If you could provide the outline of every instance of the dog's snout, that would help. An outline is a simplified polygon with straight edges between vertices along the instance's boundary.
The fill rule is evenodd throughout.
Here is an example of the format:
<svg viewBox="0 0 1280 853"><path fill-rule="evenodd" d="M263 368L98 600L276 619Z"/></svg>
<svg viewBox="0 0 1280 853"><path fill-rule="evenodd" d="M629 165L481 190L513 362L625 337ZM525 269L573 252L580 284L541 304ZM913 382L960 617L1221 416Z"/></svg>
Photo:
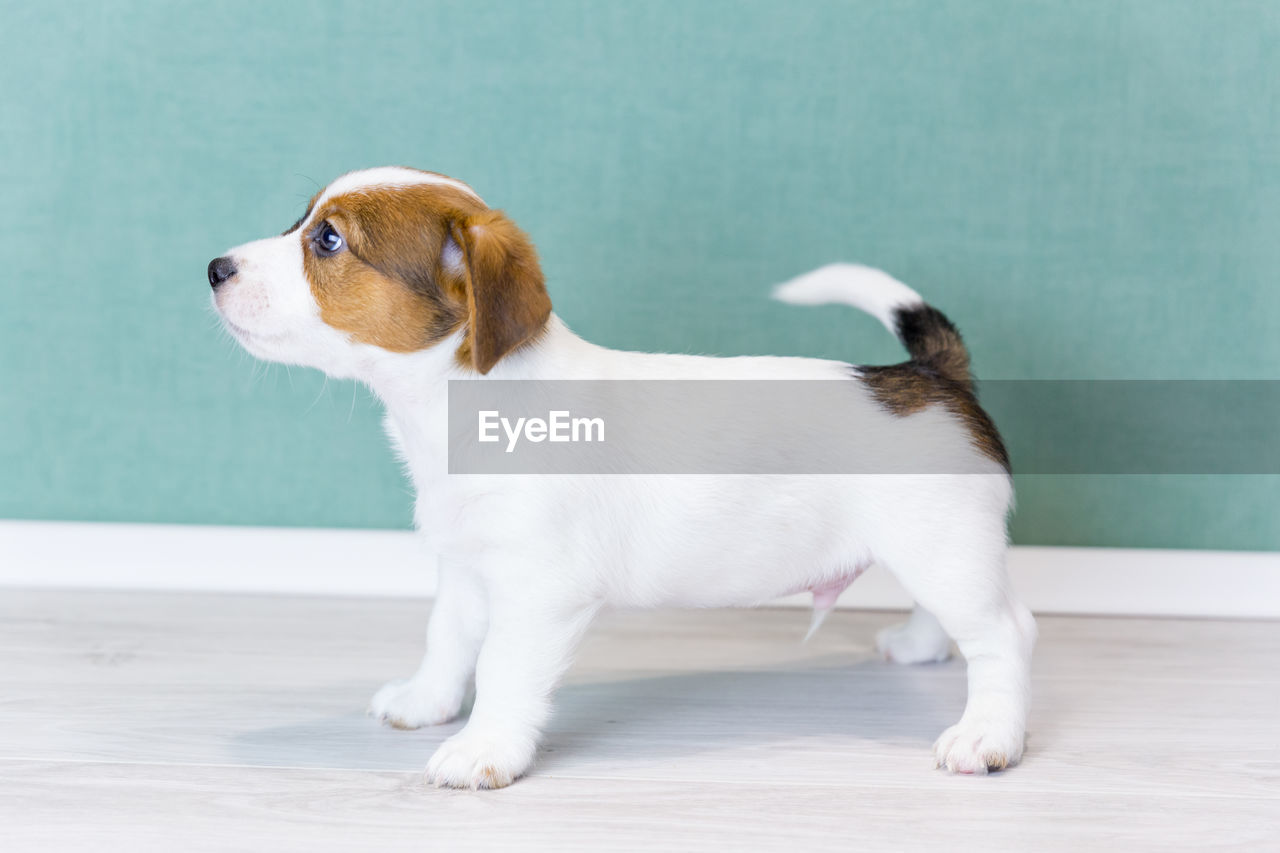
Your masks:
<svg viewBox="0 0 1280 853"><path fill-rule="evenodd" d="M208 268L208 278L212 287L215 288L236 274L236 266L234 262L231 258L225 256L216 258L209 263Z"/></svg>

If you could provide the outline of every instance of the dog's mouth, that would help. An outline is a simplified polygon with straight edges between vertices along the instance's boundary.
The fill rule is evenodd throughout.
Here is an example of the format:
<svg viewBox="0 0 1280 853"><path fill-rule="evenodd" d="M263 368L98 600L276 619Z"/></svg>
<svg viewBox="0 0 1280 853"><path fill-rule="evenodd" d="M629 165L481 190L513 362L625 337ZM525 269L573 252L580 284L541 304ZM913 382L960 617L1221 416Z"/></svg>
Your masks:
<svg viewBox="0 0 1280 853"><path fill-rule="evenodd" d="M220 303L219 296L216 292L212 297L211 302L214 312L225 329L241 342L253 339L262 339L262 335L231 320Z"/></svg>
<svg viewBox="0 0 1280 853"><path fill-rule="evenodd" d="M283 335L269 335L249 329L230 320L222 310L218 309L217 313L221 322L236 340L245 345L266 343L279 339Z"/></svg>
<svg viewBox="0 0 1280 853"><path fill-rule="evenodd" d="M244 327L237 324L228 317L215 302L215 311L224 327L237 339L250 339L257 336L254 332Z"/></svg>

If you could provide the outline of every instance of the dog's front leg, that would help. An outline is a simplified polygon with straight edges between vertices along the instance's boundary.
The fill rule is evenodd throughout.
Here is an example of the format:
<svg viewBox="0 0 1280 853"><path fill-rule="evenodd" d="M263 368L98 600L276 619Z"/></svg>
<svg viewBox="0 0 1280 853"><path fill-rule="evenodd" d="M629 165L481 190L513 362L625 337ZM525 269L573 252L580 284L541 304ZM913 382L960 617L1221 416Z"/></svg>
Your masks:
<svg viewBox="0 0 1280 853"><path fill-rule="evenodd" d="M532 764L543 727L550 716L552 691L572 660L573 651L599 608L599 602L559 600L547 590L491 590L488 630L476 669L476 699L467 727L444 742L428 762L427 779L435 785L471 789L504 787L523 774Z"/></svg>
<svg viewBox="0 0 1280 853"><path fill-rule="evenodd" d="M448 722L458 715L471 680L487 627L487 614L484 591L480 579L468 566L442 558L439 565L437 594L429 620L426 651L420 667L412 677L389 682L375 694L370 704L370 713L383 722L397 728L411 729Z"/></svg>

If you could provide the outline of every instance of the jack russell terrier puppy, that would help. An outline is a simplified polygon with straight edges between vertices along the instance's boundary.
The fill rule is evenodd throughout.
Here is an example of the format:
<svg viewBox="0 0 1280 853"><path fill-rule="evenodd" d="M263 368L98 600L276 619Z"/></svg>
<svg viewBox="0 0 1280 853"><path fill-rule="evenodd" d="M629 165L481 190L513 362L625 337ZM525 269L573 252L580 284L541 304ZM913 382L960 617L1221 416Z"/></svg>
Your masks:
<svg viewBox="0 0 1280 853"><path fill-rule="evenodd" d="M437 786L500 789L530 769L555 689L585 631L601 607L750 607L799 590L811 590L819 614L872 561L893 573L918 604L905 624L880 632L876 644L886 659L905 664L946 659L952 638L967 661L968 697L963 716L933 745L937 767L977 775L1014 765L1022 756L1036 623L1013 595L1006 569L1006 519L1014 498L1007 457L996 428L977 404L966 350L954 326L910 288L878 271L846 264L826 267L778 287L775 297L793 304L843 303L866 310L896 334L912 357L901 365L868 368L819 359L768 357L721 358L612 351L582 340L553 313L534 247L515 223L458 180L406 168L379 168L343 175L315 196L301 219L283 234L236 247L208 265L215 309L236 340L257 358L312 367L366 384L386 406L386 430L405 462L417 491L415 522L439 556L438 595L430 616L425 657L413 677L387 684L372 698L371 713L393 727L410 729L455 719L474 680L475 696L469 722L430 757L426 777ZM882 418L904 429L927 416L956 439L948 445L974 473L831 476L450 476L447 392L450 379L839 380L870 419ZM851 432L846 441L894 442L894 431Z"/></svg>

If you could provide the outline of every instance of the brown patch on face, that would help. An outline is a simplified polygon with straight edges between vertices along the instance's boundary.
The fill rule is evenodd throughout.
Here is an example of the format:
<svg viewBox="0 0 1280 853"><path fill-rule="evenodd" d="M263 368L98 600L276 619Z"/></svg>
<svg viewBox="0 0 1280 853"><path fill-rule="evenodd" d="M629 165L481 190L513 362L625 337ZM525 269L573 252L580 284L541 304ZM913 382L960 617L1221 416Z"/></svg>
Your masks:
<svg viewBox="0 0 1280 853"><path fill-rule="evenodd" d="M395 352L415 352L443 339L464 320L459 282L440 264L449 218L457 212L483 207L477 200L459 190L446 186L426 186L371 188L340 195L326 201L302 235L304 268L325 323L351 334L354 339ZM345 241L345 248L332 256L324 256L314 242L327 221Z"/></svg>
<svg viewBox="0 0 1280 853"><path fill-rule="evenodd" d="M414 352L439 342L465 324L469 328L458 359L484 374L505 354L531 339L544 326L551 309L531 242L502 212L488 209L476 197L454 187L433 184L402 187L372 187L342 194L326 201L300 238L303 242L304 269L324 321L356 339L395 352ZM345 249L328 257L318 250L314 240L326 221L344 238ZM446 247L453 243L454 261L446 256Z"/></svg>
<svg viewBox="0 0 1280 853"><path fill-rule="evenodd" d="M862 380L871 390L877 401L895 415L906 416L932 405L940 405L959 418L969 433L976 450L999 464L1009 473L1011 467L1007 451L993 422L979 404L967 375L963 381L949 378L930 366L909 362L899 365L858 367Z"/></svg>

